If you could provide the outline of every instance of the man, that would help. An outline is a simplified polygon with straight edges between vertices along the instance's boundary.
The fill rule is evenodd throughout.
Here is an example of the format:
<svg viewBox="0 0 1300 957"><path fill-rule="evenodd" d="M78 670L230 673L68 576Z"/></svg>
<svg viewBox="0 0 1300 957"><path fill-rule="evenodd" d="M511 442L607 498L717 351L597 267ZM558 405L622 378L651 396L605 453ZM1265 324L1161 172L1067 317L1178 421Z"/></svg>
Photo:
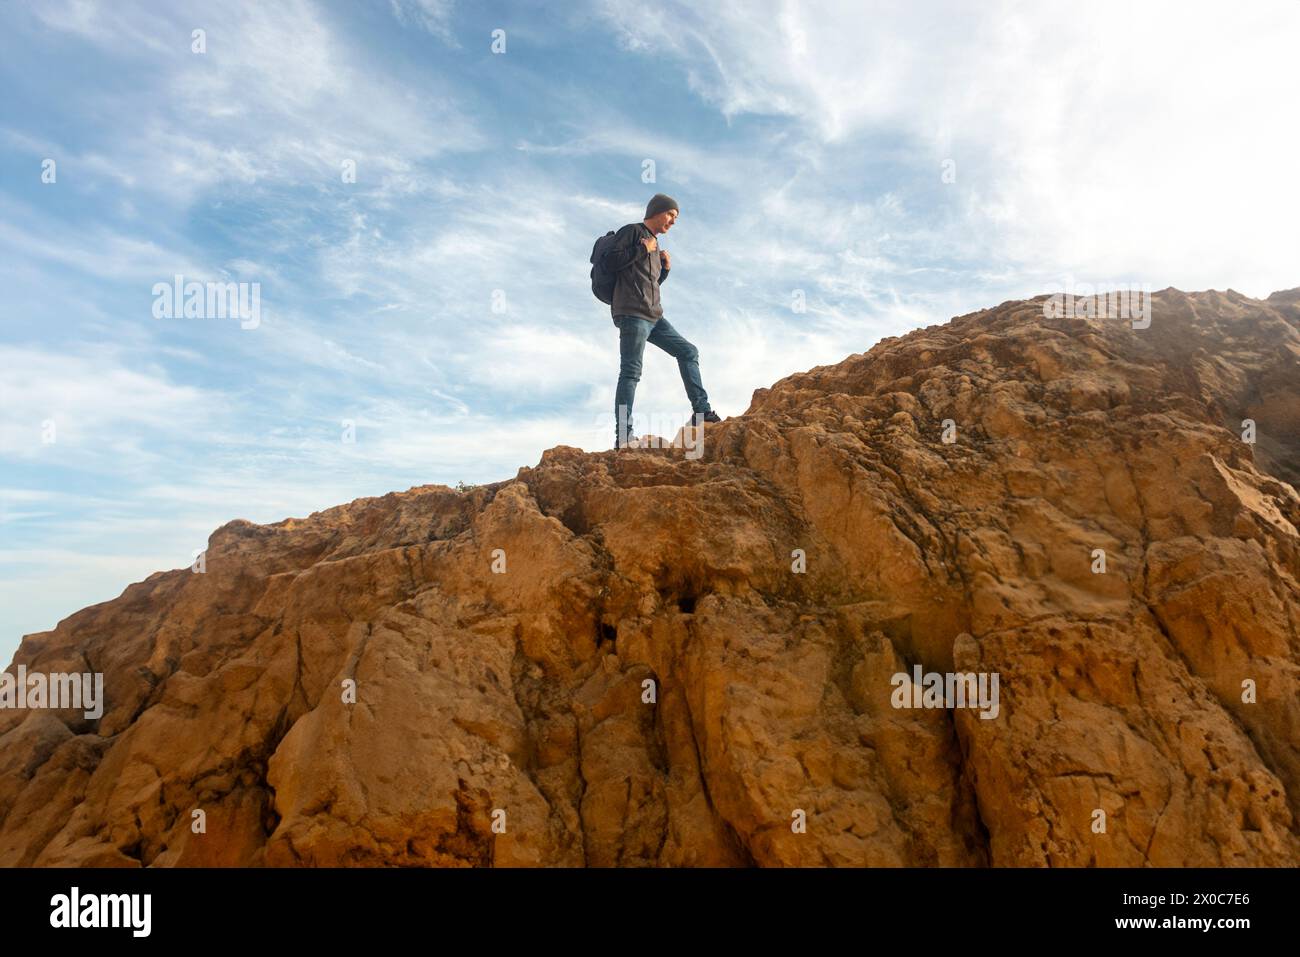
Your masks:
<svg viewBox="0 0 1300 957"><path fill-rule="evenodd" d="M670 255L657 247L657 235L666 234L678 218L679 209L675 199L658 193L649 201L643 222L625 225L617 234L611 248L604 256L603 268L616 277L610 313L620 332L620 371L615 396L616 448L633 446L632 409L636 388L640 378L645 344L649 341L677 359L680 373L693 413L690 425L722 421L711 408L700 376L697 348L677 332L663 316L659 290L670 269Z"/></svg>

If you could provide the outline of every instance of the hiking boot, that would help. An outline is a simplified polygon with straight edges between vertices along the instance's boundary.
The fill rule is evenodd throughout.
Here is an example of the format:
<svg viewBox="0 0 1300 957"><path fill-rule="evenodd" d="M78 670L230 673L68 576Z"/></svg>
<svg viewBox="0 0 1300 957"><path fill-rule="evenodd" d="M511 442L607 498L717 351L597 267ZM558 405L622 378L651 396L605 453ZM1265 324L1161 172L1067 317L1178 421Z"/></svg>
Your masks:
<svg viewBox="0 0 1300 957"><path fill-rule="evenodd" d="M616 435L615 449L634 449L640 446L634 433L628 433L621 441Z"/></svg>
<svg viewBox="0 0 1300 957"><path fill-rule="evenodd" d="M723 421L714 410L710 409L703 412L694 412L687 427L697 427L705 423L719 423Z"/></svg>

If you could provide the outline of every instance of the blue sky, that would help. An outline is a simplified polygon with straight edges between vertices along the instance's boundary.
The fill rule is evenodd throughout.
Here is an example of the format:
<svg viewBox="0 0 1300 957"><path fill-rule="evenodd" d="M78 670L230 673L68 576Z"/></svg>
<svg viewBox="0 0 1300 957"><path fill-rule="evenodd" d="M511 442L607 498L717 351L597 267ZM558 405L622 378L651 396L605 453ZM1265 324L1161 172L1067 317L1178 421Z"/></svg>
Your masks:
<svg viewBox="0 0 1300 957"><path fill-rule="evenodd" d="M187 566L214 528L235 517L267 523L417 484L500 481L556 444L608 449L617 360L616 330L589 290L586 261L596 236L639 218L654 191L674 195L682 217L664 242L675 263L663 293L667 317L700 348L704 382L722 415L743 413L754 387L868 349L882 337L1074 282L1233 289L1256 296L1300 284L1296 42L1300 4L1151 4L465 3L435 1L187 3L52 2L0 5L0 257L6 279L0 333L0 651L157 570ZM235 319L155 318L153 286L179 273L189 280L259 283L260 324L246 329ZM689 414L673 360L649 348L637 411L667 424ZM206 52L193 52L193 30L205 30ZM493 30L505 31L505 52L492 52Z"/></svg>

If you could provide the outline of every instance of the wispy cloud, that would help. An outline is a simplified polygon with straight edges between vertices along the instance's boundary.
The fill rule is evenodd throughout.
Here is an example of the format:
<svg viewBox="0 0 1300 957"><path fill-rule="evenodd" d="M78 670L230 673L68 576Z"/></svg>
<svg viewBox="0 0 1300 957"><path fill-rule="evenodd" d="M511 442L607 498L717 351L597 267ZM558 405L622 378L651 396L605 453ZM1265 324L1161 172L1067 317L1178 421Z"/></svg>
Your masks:
<svg viewBox="0 0 1300 957"><path fill-rule="evenodd" d="M100 48L111 61L137 62L144 51L149 55L154 90L167 89L168 96L96 94L95 112L132 116L131 136L108 136L85 160L86 169L186 205L213 189L271 182L340 183L345 162L353 162L358 183L374 185L407 180L414 164L451 151L476 149L486 143L473 120L457 107L451 85L425 75L417 88L376 68L375 54L347 45L318 7L303 0L272 4L240 3L214 8L203 5L99 4L77 1L43 5L38 13L47 28L68 32ZM448 4L412 4L426 24L440 22L434 15ZM204 52L193 51L192 31L204 30Z"/></svg>
<svg viewBox="0 0 1300 957"><path fill-rule="evenodd" d="M453 0L390 0L392 10L398 21L404 24L415 24L451 46L459 46L451 27L451 23L455 5Z"/></svg>
<svg viewBox="0 0 1300 957"><path fill-rule="evenodd" d="M171 381L159 368L139 370L116 363L108 347L94 353L16 347L0 344L0 366L5 367L4 414L0 421L0 446L6 456L28 459L59 454L80 455L98 449L111 456L120 442L138 438L143 431L181 436L204 421L210 421L221 402L201 389Z"/></svg>

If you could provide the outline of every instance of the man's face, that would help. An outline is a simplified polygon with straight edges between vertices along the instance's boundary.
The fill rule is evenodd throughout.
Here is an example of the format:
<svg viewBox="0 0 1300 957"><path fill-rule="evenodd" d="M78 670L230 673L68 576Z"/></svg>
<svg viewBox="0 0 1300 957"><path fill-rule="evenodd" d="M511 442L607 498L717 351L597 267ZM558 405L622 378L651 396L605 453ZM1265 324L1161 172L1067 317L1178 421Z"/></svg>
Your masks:
<svg viewBox="0 0 1300 957"><path fill-rule="evenodd" d="M676 221L679 211L675 209L671 209L662 212L646 220L647 225L656 235L666 233Z"/></svg>

